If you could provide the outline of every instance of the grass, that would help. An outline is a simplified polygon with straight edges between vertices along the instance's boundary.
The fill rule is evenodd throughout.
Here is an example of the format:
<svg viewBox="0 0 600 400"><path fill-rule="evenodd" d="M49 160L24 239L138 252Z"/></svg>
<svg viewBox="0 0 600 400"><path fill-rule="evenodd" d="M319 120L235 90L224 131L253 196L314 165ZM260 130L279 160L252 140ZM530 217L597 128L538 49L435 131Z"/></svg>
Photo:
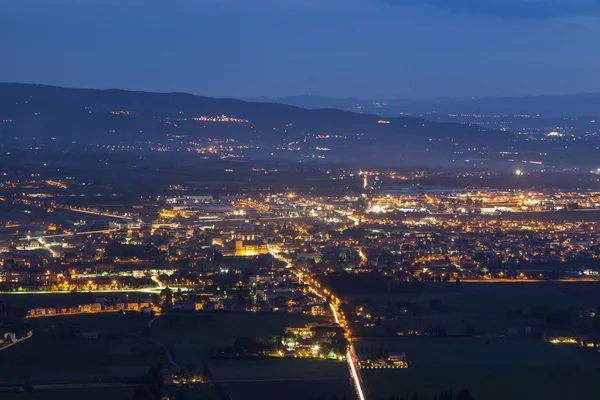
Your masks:
<svg viewBox="0 0 600 400"><path fill-rule="evenodd" d="M358 342L356 346L386 347L406 352L411 367L406 370L363 370L367 391L372 394L405 396L417 392L426 399L430 399L442 392L452 389L456 392L466 387L474 399L497 400L512 398L530 398L561 399L593 396L600 373L597 369L600 365L596 352L575 347L538 342L530 339L426 338L399 338L395 339L371 340L366 339Z"/></svg>
<svg viewBox="0 0 600 400"><path fill-rule="evenodd" d="M411 301L426 305L431 299L440 299L446 306L466 311L472 310L487 311L508 311L542 305L552 307L580 307L585 305L581 300L562 295L572 286L588 286L600 289L600 282L534 282L530 283L516 282L470 282L468 283L461 283L460 288L456 288L454 283L440 283L426 284L422 292L396 292L352 295L348 297L359 300L367 300L377 305L384 305L389 302L394 303L401 301Z"/></svg>
<svg viewBox="0 0 600 400"><path fill-rule="evenodd" d="M3 392L1 396L3 400L77 400L83 399L88 400L103 400L107 399L116 400L130 400L135 392L135 387L115 387L113 388L89 388L67 389L52 389L36 390L29 392L5 394Z"/></svg>
<svg viewBox="0 0 600 400"><path fill-rule="evenodd" d="M449 335L465 334L467 323L479 334L505 334L507 329L531 327L534 332L561 333L552 331L540 314L531 315L533 311L539 312L543 308L558 310L570 309L575 311L598 307L600 282L534 282L530 283L516 282L483 282L479 283L462 283L458 289L452 284L439 283L426 285L421 293L390 293L354 296L359 303L383 307L388 303L395 304L399 302L416 302L420 307L419 316L407 315L383 322L382 326L367 328L360 331L360 336L392 336L396 330L420 328L424 329L437 325L446 329ZM430 302L435 299L439 300L441 305L440 309L432 310Z"/></svg>
<svg viewBox="0 0 600 400"><path fill-rule="evenodd" d="M104 380L121 377L133 377L145 375L152 364L166 363L165 352L136 335L147 323L146 319L113 314L65 316L30 319L33 331L33 337L1 352L0 357L0 382L15 383L29 382L33 384L51 383L98 382L100 378ZM60 323L64 327L73 327L83 331L95 331L101 333L99 339L86 339L68 336L59 332Z"/></svg>
<svg viewBox="0 0 600 400"><path fill-rule="evenodd" d="M124 315L116 312L114 313L81 314L34 318L30 318L26 320L32 326L34 333L43 332L49 332L56 329L60 325L77 329L80 331L93 331L101 333L116 335L128 335L140 332L147 324L149 319L137 313Z"/></svg>
<svg viewBox="0 0 600 400"><path fill-rule="evenodd" d="M303 326L309 322L326 321L324 317L316 317L303 314L249 313L198 313L196 314L184 314L161 317L154 322L151 335L165 344L172 350L176 361L183 366L191 364L198 366L207 364L212 372L216 381L313 378L343 378L346 374L346 365L341 362L326 360L266 359L213 360L209 358L210 349L233 345L237 337L243 336L250 337L281 336L287 326Z"/></svg>

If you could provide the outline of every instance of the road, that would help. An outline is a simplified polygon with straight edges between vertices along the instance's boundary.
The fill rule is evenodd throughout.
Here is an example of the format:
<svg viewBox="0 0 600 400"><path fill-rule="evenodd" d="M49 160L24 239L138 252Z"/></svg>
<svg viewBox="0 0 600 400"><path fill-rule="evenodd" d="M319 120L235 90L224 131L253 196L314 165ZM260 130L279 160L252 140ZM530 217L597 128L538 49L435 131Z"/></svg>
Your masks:
<svg viewBox="0 0 600 400"><path fill-rule="evenodd" d="M365 400L366 396L362 378L358 370L358 364L353 345L349 337L349 344L346 356L351 378L353 382L354 388L358 397L358 400ZM320 291L309 282L303 280L301 274L297 273L294 267L290 270L296 275L300 282L307 284L310 290L316 295L324 300L327 300L326 296L319 292ZM346 333L347 331L344 317L340 318L338 311L333 303L329 302L332 314L336 323L343 327ZM291 267L291 262L277 252L270 248L269 249L270 254L275 258L283 262L285 262L287 267ZM336 296L330 293L332 298L339 300Z"/></svg>
<svg viewBox="0 0 600 400"><path fill-rule="evenodd" d="M43 240L62 237L67 237L81 235L90 235L95 234L110 233L115 232L120 230L121 229L113 228L115 229L110 229L93 231L81 232L77 232L65 234L50 235L24 238L18 239L21 240Z"/></svg>
<svg viewBox="0 0 600 400"><path fill-rule="evenodd" d="M165 287L161 281L159 280L157 276L152 276L151 279L154 282L158 285L159 289L164 289Z"/></svg>
<svg viewBox="0 0 600 400"><path fill-rule="evenodd" d="M25 317L26 319L37 318L56 317L67 316L84 315L97 314L112 313L116 313L121 311L123 310L103 310L99 311L90 311L71 313L61 313L49 314L33 315L29 315Z"/></svg>
<svg viewBox="0 0 600 400"><path fill-rule="evenodd" d="M120 219L129 220L133 220L133 217L126 216L122 215L111 214L107 213L91 211L82 209L67 207L54 207L69 211L83 213L102 216Z"/></svg>
<svg viewBox="0 0 600 400"><path fill-rule="evenodd" d="M156 288L151 288L129 289L120 289L114 290L115 289L106 290L89 290L83 291L80 293L118 293L139 292L159 294L161 290L160 286ZM5 295L46 295L50 294L63 295L73 294L69 291L28 291L14 292L0 291L0 294ZM187 288L181 287L182 291L187 290Z"/></svg>

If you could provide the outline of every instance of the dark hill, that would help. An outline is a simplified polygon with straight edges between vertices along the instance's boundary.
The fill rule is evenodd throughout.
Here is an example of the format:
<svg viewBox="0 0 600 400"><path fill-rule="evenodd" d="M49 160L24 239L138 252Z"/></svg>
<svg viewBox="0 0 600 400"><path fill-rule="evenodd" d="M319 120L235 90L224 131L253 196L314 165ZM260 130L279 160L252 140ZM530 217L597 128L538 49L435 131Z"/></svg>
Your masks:
<svg viewBox="0 0 600 400"><path fill-rule="evenodd" d="M448 123L434 123L418 118L402 117L385 119L390 123L380 123L381 118L374 115L359 114L333 109L306 109L288 105L204 97L183 93L152 93L111 89L107 90L79 89L30 84L0 83L0 143L8 146L68 142L96 144L119 144L128 145L151 142L161 143L176 135L191 140L205 137L220 138L233 138L244 141L259 141L273 144L314 134L337 134L356 135L393 142L425 144L433 140L449 140L467 146L491 146L505 144L512 135L472 126ZM223 115L238 120L233 122L194 120L201 117L214 118Z"/></svg>

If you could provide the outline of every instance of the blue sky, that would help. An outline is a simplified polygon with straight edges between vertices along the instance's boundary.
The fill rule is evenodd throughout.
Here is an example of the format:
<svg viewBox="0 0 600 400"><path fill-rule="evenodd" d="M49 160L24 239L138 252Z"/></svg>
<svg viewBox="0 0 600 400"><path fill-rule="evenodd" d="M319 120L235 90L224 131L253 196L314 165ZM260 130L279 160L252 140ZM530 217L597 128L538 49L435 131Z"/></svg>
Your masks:
<svg viewBox="0 0 600 400"><path fill-rule="evenodd" d="M600 92L600 1L592 0L124 0L1 0L0 5L0 81L44 83L63 86L163 91L183 91L212 96L277 96L312 94L338 97L419 98L446 96L500 96Z"/></svg>

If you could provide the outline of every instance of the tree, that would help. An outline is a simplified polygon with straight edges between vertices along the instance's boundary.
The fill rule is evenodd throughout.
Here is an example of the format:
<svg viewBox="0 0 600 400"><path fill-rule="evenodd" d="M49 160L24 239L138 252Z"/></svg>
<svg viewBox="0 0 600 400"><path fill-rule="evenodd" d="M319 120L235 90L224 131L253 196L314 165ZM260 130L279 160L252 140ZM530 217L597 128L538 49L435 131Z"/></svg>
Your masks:
<svg viewBox="0 0 600 400"><path fill-rule="evenodd" d="M195 364L191 363L189 364L188 364L183 368L183 372L189 376L191 376L190 377L194 375L194 371L196 367Z"/></svg>
<svg viewBox="0 0 600 400"><path fill-rule="evenodd" d="M469 393L467 389L464 389L457 393L457 395L456 400L474 400Z"/></svg>
<svg viewBox="0 0 600 400"><path fill-rule="evenodd" d="M133 400L154 400L154 398L152 394L148 388L144 387L140 387L135 390L135 391L133 395Z"/></svg>
<svg viewBox="0 0 600 400"><path fill-rule="evenodd" d="M213 375L212 373L206 365L204 365L202 375L202 377L205 382L209 382L212 379Z"/></svg>
<svg viewBox="0 0 600 400"><path fill-rule="evenodd" d="M162 366L157 364L150 367L148 372L147 375L149 383L158 385L162 383L161 372Z"/></svg>

